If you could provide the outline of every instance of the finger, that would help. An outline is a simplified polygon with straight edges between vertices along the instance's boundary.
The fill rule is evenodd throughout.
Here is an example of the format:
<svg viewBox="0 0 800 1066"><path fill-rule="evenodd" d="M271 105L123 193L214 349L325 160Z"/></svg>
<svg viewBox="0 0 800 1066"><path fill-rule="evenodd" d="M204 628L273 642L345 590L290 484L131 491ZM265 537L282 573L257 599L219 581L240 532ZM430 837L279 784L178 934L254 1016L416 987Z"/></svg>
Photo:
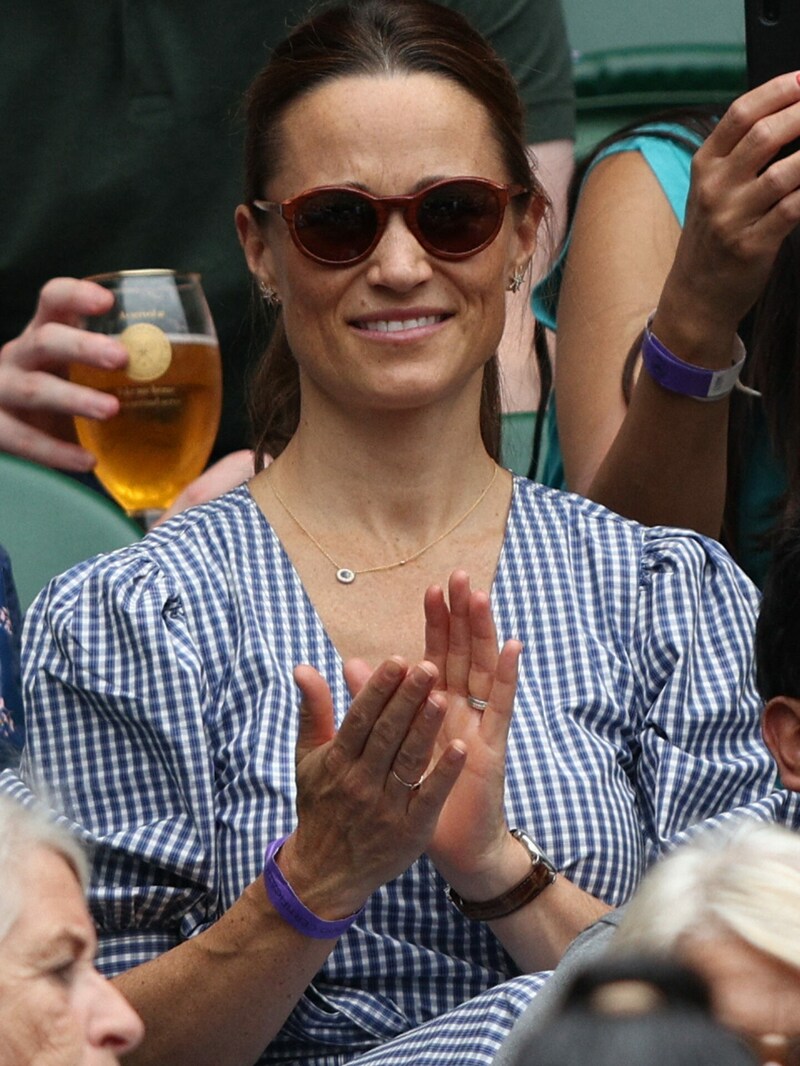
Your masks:
<svg viewBox="0 0 800 1066"><path fill-rule="evenodd" d="M54 322L32 323L23 334L5 346L2 353L2 362L31 370L42 369L51 369L65 372L70 364L78 363L111 370L126 367L128 358L126 349L118 339L101 333L95 333L66 324Z"/></svg>
<svg viewBox="0 0 800 1066"><path fill-rule="evenodd" d="M214 464L185 488L153 525L157 525L186 509L215 498L246 481L253 476L253 453L247 449L230 454Z"/></svg>
<svg viewBox="0 0 800 1066"><path fill-rule="evenodd" d="M487 707L482 716L480 730L485 741L491 746L504 745L507 739L517 688L519 661L523 645L517 640L510 640L505 643L498 656L496 669Z"/></svg>
<svg viewBox="0 0 800 1066"><path fill-rule="evenodd" d="M364 746L364 760L370 774L377 778L388 776L400 749L406 741L415 720L428 700L438 675L434 664L422 661L411 668L376 719Z"/></svg>
<svg viewBox="0 0 800 1066"><path fill-rule="evenodd" d="M469 674L471 663L472 643L469 608L471 591L468 575L462 569L452 572L448 585L448 594L450 613L449 639L446 663L446 685L448 690L466 696L468 692Z"/></svg>
<svg viewBox="0 0 800 1066"><path fill-rule="evenodd" d="M43 465L71 472L87 472L94 468L95 458L92 454L76 444L64 441L49 435L6 412L0 411L0 450Z"/></svg>
<svg viewBox="0 0 800 1066"><path fill-rule="evenodd" d="M62 277L49 280L41 289L32 324L37 326L47 322L59 322L72 325L78 325L84 317L102 314L110 310L114 304L114 295L110 290L90 280L67 277Z"/></svg>
<svg viewBox="0 0 800 1066"><path fill-rule="evenodd" d="M336 735L335 746L342 756L351 759L358 758L363 752L377 721L408 674L408 665L401 657L392 657L384 662L366 678L354 699Z"/></svg>
<svg viewBox="0 0 800 1066"><path fill-rule="evenodd" d="M335 732L333 702L328 684L316 669L308 665L298 665L293 672L294 680L301 693L298 736L296 747L296 756L298 764L304 756L332 739Z"/></svg>
<svg viewBox="0 0 800 1066"><path fill-rule="evenodd" d="M490 599L487 594L481 591L476 591L471 595L469 609L471 637L471 660L468 679L468 694L483 700L488 699L491 691L498 660L498 652L496 630L491 611Z"/></svg>
<svg viewBox="0 0 800 1066"><path fill-rule="evenodd" d="M445 750L432 768L419 789L410 794L409 805L416 823L421 827L426 824L432 828L442 808L465 765L467 755L465 745L460 741L453 741Z"/></svg>
<svg viewBox="0 0 800 1066"><path fill-rule="evenodd" d="M435 584L427 589L424 599L425 627L425 644L424 659L436 665L439 675L437 686L442 687L446 681L446 664L449 641L449 633L450 613L441 586Z"/></svg>
<svg viewBox="0 0 800 1066"><path fill-rule="evenodd" d="M56 375L37 370L21 370L16 367L2 367L0 371L0 394L3 408L12 409L16 412L43 412L103 420L114 416L119 411L119 401L116 396L70 382Z"/></svg>
<svg viewBox="0 0 800 1066"><path fill-rule="evenodd" d="M783 198L768 214L762 222L762 237L774 245L780 242L794 230L800 220L800 189Z"/></svg>
<svg viewBox="0 0 800 1066"><path fill-rule="evenodd" d="M432 692L422 708L416 716L394 759L386 783L387 787L399 795L417 788L424 777L432 756L435 742L446 713L447 703L443 693Z"/></svg>
<svg viewBox="0 0 800 1066"><path fill-rule="evenodd" d="M706 142L708 149L706 154L727 155L747 136L759 120L772 116L800 101L800 85L797 72L782 75L738 97L728 108ZM790 139L800 133L800 128L786 139ZM778 148L773 148L771 153L766 156L766 162Z"/></svg>
<svg viewBox="0 0 800 1066"><path fill-rule="evenodd" d="M201 476L195 479L185 491L187 505L201 503L219 496L252 477L254 473L252 450L243 449L229 454L208 467Z"/></svg>
<svg viewBox="0 0 800 1066"><path fill-rule="evenodd" d="M798 120L791 128L790 132L784 136L782 132L785 124L780 122L781 115L771 118L769 132L750 149L747 138L736 152L741 154L741 165L738 169L746 171L746 175L757 174L757 178L740 192L738 211L745 221L759 222L764 214L800 186L800 153L796 152L775 160L776 153L794 136L800 136L800 105L795 109ZM726 175L726 182L736 181L737 175ZM757 129L753 129L753 138L761 132Z"/></svg>

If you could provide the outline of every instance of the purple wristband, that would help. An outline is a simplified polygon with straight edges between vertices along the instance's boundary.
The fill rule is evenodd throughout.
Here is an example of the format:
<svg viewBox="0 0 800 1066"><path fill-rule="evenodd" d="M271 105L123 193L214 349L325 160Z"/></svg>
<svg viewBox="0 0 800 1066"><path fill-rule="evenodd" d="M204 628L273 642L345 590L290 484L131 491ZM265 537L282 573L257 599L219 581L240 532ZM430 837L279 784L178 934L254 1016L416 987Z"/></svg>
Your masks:
<svg viewBox="0 0 800 1066"><path fill-rule="evenodd" d="M363 909L345 918L332 921L322 919L307 908L296 895L284 877L274 858L289 835L270 842L266 850L263 873L264 882L268 897L282 919L303 935L317 939L336 939L344 933L360 915Z"/></svg>
<svg viewBox="0 0 800 1066"><path fill-rule="evenodd" d="M674 355L650 330L651 315L645 328L641 348L643 364L649 375L662 387L670 391L704 401L724 399L735 387L745 360L744 348L740 339L736 337L737 357L729 368L714 371L688 363Z"/></svg>

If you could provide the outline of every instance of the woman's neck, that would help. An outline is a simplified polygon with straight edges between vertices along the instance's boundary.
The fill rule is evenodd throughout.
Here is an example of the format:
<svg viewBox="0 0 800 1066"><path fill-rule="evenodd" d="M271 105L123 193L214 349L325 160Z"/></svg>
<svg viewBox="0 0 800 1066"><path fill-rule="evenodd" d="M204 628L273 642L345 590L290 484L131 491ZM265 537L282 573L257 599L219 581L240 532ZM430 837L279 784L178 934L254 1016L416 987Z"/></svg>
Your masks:
<svg viewBox="0 0 800 1066"><path fill-rule="evenodd" d="M431 584L445 587L454 568L465 568L475 587L490 590L502 544L512 492L511 478L491 460L483 444L478 423L479 395L473 395L469 404L459 397L436 404L436 410L359 412L321 417L319 407L304 411L298 431L280 457L250 483L252 495L284 546L329 636L344 660L355 655L375 666L389 654L400 654L412 661L423 655L423 597Z"/></svg>
<svg viewBox="0 0 800 1066"><path fill-rule="evenodd" d="M433 536L471 503L488 483L493 466L482 441L475 402L465 404L457 399L451 404L441 404L436 411L331 412L324 418L301 416L299 428L282 455L261 477L273 479L280 493L297 513L323 515L328 529L358 527L379 537L390 534L393 540L406 529L415 536Z"/></svg>

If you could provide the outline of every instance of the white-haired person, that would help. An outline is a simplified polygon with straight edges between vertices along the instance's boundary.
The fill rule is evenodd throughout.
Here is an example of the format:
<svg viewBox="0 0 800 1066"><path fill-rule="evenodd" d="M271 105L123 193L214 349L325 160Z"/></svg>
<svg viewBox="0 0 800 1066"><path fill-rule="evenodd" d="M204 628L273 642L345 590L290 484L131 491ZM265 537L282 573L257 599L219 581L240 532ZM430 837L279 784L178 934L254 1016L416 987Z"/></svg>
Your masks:
<svg viewBox="0 0 800 1066"><path fill-rule="evenodd" d="M0 1066L109 1066L138 1044L144 1031L138 1015L111 983L105 980L92 965L97 939L83 896L88 874L86 860L74 838L39 811L22 807L0 796L0 1030Z"/></svg>
<svg viewBox="0 0 800 1066"><path fill-rule="evenodd" d="M710 986L714 1016L746 1038L765 1063L795 1066L800 1062L800 835L781 825L745 820L731 828L707 830L652 867L629 903L582 934L568 950L553 989L522 1016L495 1060L496 1066L518 1066L530 1060L529 1050L554 1009L560 1009L563 989L574 976L599 957L648 954L672 959L695 970Z"/></svg>
<svg viewBox="0 0 800 1066"><path fill-rule="evenodd" d="M716 1017L768 1051L764 1061L800 1063L800 835L776 824L745 822L734 833L706 833L653 868L626 909L613 941L613 952L644 951L672 955L695 969L710 985Z"/></svg>

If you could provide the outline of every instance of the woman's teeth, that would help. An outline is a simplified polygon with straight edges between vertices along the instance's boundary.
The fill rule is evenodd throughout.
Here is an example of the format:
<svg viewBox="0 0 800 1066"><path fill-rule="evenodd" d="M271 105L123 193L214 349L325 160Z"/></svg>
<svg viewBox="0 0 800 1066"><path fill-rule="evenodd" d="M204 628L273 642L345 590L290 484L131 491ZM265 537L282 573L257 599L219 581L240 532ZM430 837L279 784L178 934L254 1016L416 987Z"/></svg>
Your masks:
<svg viewBox="0 0 800 1066"><path fill-rule="evenodd" d="M422 317L400 320L379 320L368 322L358 322L357 326L361 329L383 332L392 332L409 330L435 324L444 319L443 315L430 315Z"/></svg>

